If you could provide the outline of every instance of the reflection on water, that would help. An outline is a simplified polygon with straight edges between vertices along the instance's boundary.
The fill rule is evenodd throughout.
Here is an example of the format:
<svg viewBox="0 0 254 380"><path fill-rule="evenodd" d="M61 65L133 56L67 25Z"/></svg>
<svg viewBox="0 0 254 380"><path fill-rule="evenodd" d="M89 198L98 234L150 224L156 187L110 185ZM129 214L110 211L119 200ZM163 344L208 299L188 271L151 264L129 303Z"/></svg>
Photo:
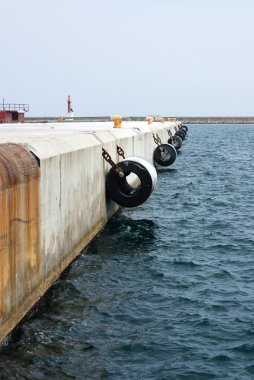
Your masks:
<svg viewBox="0 0 254 380"><path fill-rule="evenodd" d="M92 242L86 251L87 254L100 255L107 256L121 253L124 254L134 254L140 250L140 249L154 245L156 237L155 232L158 227L156 223L152 220L146 219L132 219L128 217L120 210L108 223L104 229L99 235L99 237Z"/></svg>

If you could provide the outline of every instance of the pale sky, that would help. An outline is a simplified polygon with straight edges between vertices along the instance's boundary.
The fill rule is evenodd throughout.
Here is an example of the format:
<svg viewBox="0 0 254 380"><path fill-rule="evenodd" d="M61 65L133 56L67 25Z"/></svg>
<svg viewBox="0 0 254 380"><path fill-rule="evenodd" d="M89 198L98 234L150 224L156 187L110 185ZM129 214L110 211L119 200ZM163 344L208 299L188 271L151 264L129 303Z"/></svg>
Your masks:
<svg viewBox="0 0 254 380"><path fill-rule="evenodd" d="M6 102L29 103L31 111L27 116L64 116L67 111L67 96L71 94L75 116L93 116L119 114L125 116L145 116L150 114L180 116L253 116L254 88L254 0L42 0L0 0L1 21L0 26L1 46L0 73L0 103L4 97Z"/></svg>

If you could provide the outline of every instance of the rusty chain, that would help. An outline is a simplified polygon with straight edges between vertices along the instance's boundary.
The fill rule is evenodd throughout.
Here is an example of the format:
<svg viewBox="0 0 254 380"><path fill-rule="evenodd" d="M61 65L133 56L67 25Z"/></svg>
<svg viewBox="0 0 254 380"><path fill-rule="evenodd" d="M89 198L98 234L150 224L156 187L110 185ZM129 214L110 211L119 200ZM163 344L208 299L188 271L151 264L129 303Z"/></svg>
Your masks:
<svg viewBox="0 0 254 380"><path fill-rule="evenodd" d="M159 138L158 134L154 135L156 134L153 134L154 141L158 146L162 144L160 137Z"/></svg>
<svg viewBox="0 0 254 380"><path fill-rule="evenodd" d="M121 178L125 177L124 172L117 164L115 164L108 152L103 148L102 149L102 155L106 162L107 162L111 165L114 172Z"/></svg>
<svg viewBox="0 0 254 380"><path fill-rule="evenodd" d="M168 132L167 130L169 137L168 143L171 144L172 144L172 142L174 138L172 133L170 129L168 129Z"/></svg>
<svg viewBox="0 0 254 380"><path fill-rule="evenodd" d="M159 149L161 153L163 153L166 151L164 150L166 149L162 148L161 144L162 146L162 142L158 134L156 132L156 136L154 133L153 135L154 141L158 146Z"/></svg>
<svg viewBox="0 0 254 380"><path fill-rule="evenodd" d="M123 159L125 159L125 155L123 149L119 146L117 146L117 152L119 156L123 157Z"/></svg>

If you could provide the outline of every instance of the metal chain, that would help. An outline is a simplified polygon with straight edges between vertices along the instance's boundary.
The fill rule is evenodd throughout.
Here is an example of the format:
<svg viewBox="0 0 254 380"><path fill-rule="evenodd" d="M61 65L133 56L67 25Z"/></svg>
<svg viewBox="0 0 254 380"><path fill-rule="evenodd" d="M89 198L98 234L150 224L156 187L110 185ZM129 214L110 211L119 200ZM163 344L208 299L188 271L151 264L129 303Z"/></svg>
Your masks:
<svg viewBox="0 0 254 380"><path fill-rule="evenodd" d="M125 155L123 149L121 147L117 146L117 151L118 155L124 158L125 160Z"/></svg>
<svg viewBox="0 0 254 380"><path fill-rule="evenodd" d="M155 134L153 134L154 141L157 145L161 145L162 143L160 138L157 133L155 137Z"/></svg>
<svg viewBox="0 0 254 380"><path fill-rule="evenodd" d="M156 134L157 140L161 146L162 142L158 134Z"/></svg>
<svg viewBox="0 0 254 380"><path fill-rule="evenodd" d="M102 155L106 162L108 162L112 167L115 173L121 178L125 177L124 172L117 164L115 164L108 152L103 148L102 149Z"/></svg>
<svg viewBox="0 0 254 380"><path fill-rule="evenodd" d="M168 129L169 140L168 141L169 144L172 144L174 139L173 135L170 129Z"/></svg>

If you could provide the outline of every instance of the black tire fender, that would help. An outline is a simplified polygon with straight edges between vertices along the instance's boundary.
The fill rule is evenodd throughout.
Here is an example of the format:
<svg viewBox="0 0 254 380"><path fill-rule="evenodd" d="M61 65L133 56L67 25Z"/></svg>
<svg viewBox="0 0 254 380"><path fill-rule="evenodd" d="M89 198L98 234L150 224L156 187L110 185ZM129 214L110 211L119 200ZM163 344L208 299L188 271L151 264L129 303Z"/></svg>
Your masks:
<svg viewBox="0 0 254 380"><path fill-rule="evenodd" d="M157 175L156 171L154 167L151 163L140 157L130 157L122 161L117 164L122 170L124 172L125 176L121 179L114 171L112 167L106 177L106 188L108 196L119 205L123 207L136 207L140 205L146 201L149 197L155 187L157 180ZM139 178L135 179L140 182L135 188L134 184L128 182L127 177L133 173Z"/></svg>
<svg viewBox="0 0 254 380"><path fill-rule="evenodd" d="M176 135L175 134L172 138L172 142L171 143L174 147L176 150L176 151L180 150L180 149L182 145L182 140L180 136Z"/></svg>
<svg viewBox="0 0 254 380"><path fill-rule="evenodd" d="M175 160L177 156L177 153L175 148L170 144L162 144L158 146L157 147L154 152L154 160L158 165L163 166L168 166L172 165Z"/></svg>
<svg viewBox="0 0 254 380"><path fill-rule="evenodd" d="M176 132L176 135L180 137L182 140L183 141L185 139L186 135L184 131L180 130L181 131Z"/></svg>

